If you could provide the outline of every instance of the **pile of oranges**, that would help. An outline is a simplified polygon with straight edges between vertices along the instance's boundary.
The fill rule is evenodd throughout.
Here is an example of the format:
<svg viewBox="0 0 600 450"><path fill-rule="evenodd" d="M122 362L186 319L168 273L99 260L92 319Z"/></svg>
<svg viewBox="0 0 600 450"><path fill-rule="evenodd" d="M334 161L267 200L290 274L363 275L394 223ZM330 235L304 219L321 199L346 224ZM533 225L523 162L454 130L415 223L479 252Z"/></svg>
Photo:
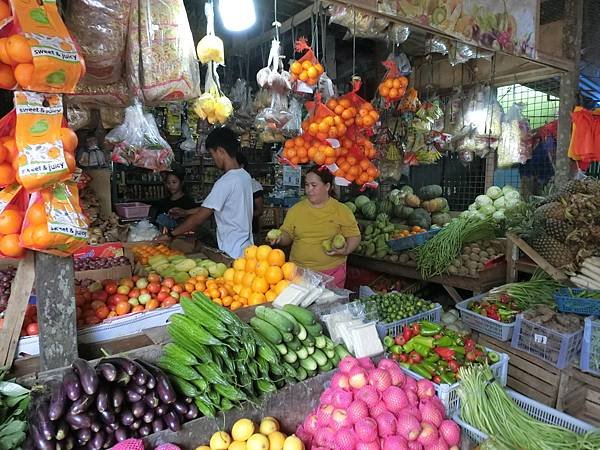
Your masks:
<svg viewBox="0 0 600 450"><path fill-rule="evenodd" d="M18 85L25 87L30 85L34 71L33 58L30 42L22 34L14 34L8 37L0 38L0 87L4 89L13 89ZM0 10L2 9L0 4Z"/></svg>
<svg viewBox="0 0 600 450"><path fill-rule="evenodd" d="M183 253L179 251L174 250L163 244L156 245L139 245L132 248L135 260L143 265L148 265L148 259L152 256L158 255L171 256L182 255Z"/></svg>
<svg viewBox="0 0 600 450"><path fill-rule="evenodd" d="M370 102L362 102L355 106L350 99L346 98L334 99L336 98L332 98L327 101L326 105L343 123L347 128L355 124L361 128L370 128L374 126L379 119L379 115Z"/></svg>
<svg viewBox="0 0 600 450"><path fill-rule="evenodd" d="M321 118L313 117L305 120L302 125L303 131L311 136L321 140L325 140L331 138L336 139L345 135L347 131L347 127L344 122L344 120L339 116L333 115L329 115Z"/></svg>
<svg viewBox="0 0 600 450"><path fill-rule="evenodd" d="M338 156L338 152L331 145L325 141L312 140L309 136L301 136L287 141L286 140L283 151L283 156L294 165L307 163L311 161L319 165L328 164L333 164Z"/></svg>
<svg viewBox="0 0 600 450"><path fill-rule="evenodd" d="M23 213L17 208L9 205L0 215L0 256L4 256L14 258L19 258L23 256L24 250L20 245L20 233L24 217Z"/></svg>
<svg viewBox="0 0 600 450"><path fill-rule="evenodd" d="M339 168L334 173L335 176L344 178L361 186L367 183L374 181L379 175L379 171L375 165L367 158L359 159L352 155L348 155L346 156L342 156L337 159L336 164Z"/></svg>
<svg viewBox="0 0 600 450"><path fill-rule="evenodd" d="M388 101L393 102L398 100L405 95L408 84L408 79L402 75L398 77L390 77L381 82L378 88L379 93L381 97Z"/></svg>
<svg viewBox="0 0 600 450"><path fill-rule="evenodd" d="M319 79L324 72L324 67L320 63L316 63L316 64L309 60L301 61L295 61L291 64L290 68L290 72L293 80L299 80L305 83L310 86L314 86L318 83Z"/></svg>
<svg viewBox="0 0 600 450"><path fill-rule="evenodd" d="M393 239L398 239L403 238L417 234L424 233L428 231L428 230L418 226L413 226L409 229L405 229L397 232L393 234Z"/></svg>

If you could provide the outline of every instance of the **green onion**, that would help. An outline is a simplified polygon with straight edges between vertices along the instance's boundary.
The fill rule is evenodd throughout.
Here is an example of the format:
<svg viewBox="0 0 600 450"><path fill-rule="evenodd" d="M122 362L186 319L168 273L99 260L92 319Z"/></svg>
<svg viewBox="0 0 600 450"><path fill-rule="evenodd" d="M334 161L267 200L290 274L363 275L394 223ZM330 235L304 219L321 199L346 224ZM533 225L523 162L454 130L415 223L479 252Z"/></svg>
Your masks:
<svg viewBox="0 0 600 450"><path fill-rule="evenodd" d="M555 306L554 294L560 289L564 287L561 283L554 280L547 275L544 271L537 270L529 281L510 283L495 288L490 291L491 294L507 294L521 310L525 310L537 304L545 304L551 306Z"/></svg>

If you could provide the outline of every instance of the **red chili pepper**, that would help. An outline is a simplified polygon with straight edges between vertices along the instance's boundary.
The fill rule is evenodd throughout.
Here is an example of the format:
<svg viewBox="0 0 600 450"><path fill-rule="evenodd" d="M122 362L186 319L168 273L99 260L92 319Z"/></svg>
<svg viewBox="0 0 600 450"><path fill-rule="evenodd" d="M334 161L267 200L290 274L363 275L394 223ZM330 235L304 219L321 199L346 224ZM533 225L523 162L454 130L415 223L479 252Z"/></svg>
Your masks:
<svg viewBox="0 0 600 450"><path fill-rule="evenodd" d="M396 345L404 345L406 342L403 336L401 335L399 335L395 337L394 341Z"/></svg>
<svg viewBox="0 0 600 450"><path fill-rule="evenodd" d="M409 356L408 361L412 364L417 364L421 362L422 360L422 356L418 353L416 351L412 351Z"/></svg>
<svg viewBox="0 0 600 450"><path fill-rule="evenodd" d="M476 361L477 357L476 353L474 351L470 351L466 353L465 358L469 361L473 362Z"/></svg>
<svg viewBox="0 0 600 450"><path fill-rule="evenodd" d="M406 355L402 355L394 353L392 355L392 359L396 361L402 360L401 359L401 357Z"/></svg>
<svg viewBox="0 0 600 450"><path fill-rule="evenodd" d="M434 375L432 379L432 381L436 384L441 384L441 379L439 375Z"/></svg>
<svg viewBox="0 0 600 450"><path fill-rule="evenodd" d="M408 342L413 336L412 331L408 326L404 326L403 328L402 337L404 338L405 342Z"/></svg>
<svg viewBox="0 0 600 450"><path fill-rule="evenodd" d="M415 336L420 334L421 328L420 324L417 322L416 322L411 325L411 330L413 334Z"/></svg>
<svg viewBox="0 0 600 450"><path fill-rule="evenodd" d="M442 338L444 335L440 333L437 334L433 336L434 338L434 339L438 340Z"/></svg>
<svg viewBox="0 0 600 450"><path fill-rule="evenodd" d="M394 356L398 356L398 359L402 362L408 362L408 355L404 354L398 354L400 355L394 354Z"/></svg>
<svg viewBox="0 0 600 450"><path fill-rule="evenodd" d="M453 360L455 355L455 351L453 349L446 347L436 347L435 349L434 347L434 352L443 359L447 361Z"/></svg>
<svg viewBox="0 0 600 450"><path fill-rule="evenodd" d="M475 342L474 340L470 338L466 338L464 341L464 346L467 351L475 349Z"/></svg>
<svg viewBox="0 0 600 450"><path fill-rule="evenodd" d="M460 366L456 361L452 360L448 362L448 369L455 373L457 373L460 367Z"/></svg>

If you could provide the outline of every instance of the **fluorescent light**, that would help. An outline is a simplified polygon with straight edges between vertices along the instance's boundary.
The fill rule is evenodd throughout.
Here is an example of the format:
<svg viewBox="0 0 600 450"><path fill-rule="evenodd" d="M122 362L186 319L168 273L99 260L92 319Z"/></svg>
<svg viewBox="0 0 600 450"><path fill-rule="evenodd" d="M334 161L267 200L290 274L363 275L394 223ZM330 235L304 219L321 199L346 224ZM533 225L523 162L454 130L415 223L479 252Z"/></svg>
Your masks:
<svg viewBox="0 0 600 450"><path fill-rule="evenodd" d="M256 14L253 0L219 0L219 10L224 27L228 30L236 32L246 30L256 23Z"/></svg>

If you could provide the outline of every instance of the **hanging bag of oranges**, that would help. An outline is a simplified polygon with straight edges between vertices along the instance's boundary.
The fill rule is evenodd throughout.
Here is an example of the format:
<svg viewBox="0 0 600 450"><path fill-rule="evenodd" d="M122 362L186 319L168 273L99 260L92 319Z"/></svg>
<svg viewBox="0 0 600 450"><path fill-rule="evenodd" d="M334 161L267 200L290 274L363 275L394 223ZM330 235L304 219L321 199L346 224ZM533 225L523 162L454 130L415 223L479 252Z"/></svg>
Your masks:
<svg viewBox="0 0 600 450"><path fill-rule="evenodd" d="M338 99L331 99L327 102L327 106L331 109L344 120L344 124L348 127L355 125L359 128L366 131L368 135L372 135L373 128L379 119L379 115L371 103L362 98L358 93L362 85L360 77L355 76L352 80L352 90L342 96Z"/></svg>
<svg viewBox="0 0 600 450"><path fill-rule="evenodd" d="M82 246L86 244L88 236L88 224L80 206L78 189L74 182L67 181L39 191L31 195L24 221L20 241L22 247L60 256L67 256L71 255Z"/></svg>
<svg viewBox="0 0 600 450"><path fill-rule="evenodd" d="M6 89L22 89L50 93L74 93L76 85L85 73L85 65L76 45L60 16L55 1L10 0L14 21L2 33L6 36L0 39L0 87Z"/></svg>
<svg viewBox="0 0 600 450"><path fill-rule="evenodd" d="M76 138L62 129L63 114L62 97L56 94L41 94L32 92L16 91L14 96L16 109L16 127L15 136L18 155L13 165L17 171L16 175L17 181L29 191L34 191L61 181L69 179L75 167L74 151L77 144L75 139L74 147L72 140Z"/></svg>
<svg viewBox="0 0 600 450"><path fill-rule="evenodd" d="M16 171L12 163L17 160L17 151L16 142L14 137L15 131L16 111L13 109L0 120L0 189L9 185L16 181Z"/></svg>
<svg viewBox="0 0 600 450"><path fill-rule="evenodd" d="M27 197L25 192L20 185L14 183L0 190L0 259L5 258L20 258L24 255L25 251L20 244L20 235L23 223L24 214L27 204Z"/></svg>
<svg viewBox="0 0 600 450"><path fill-rule="evenodd" d="M303 56L299 59L291 63L290 68L290 72L293 80L297 81L296 86L296 91L312 93L314 88L318 83L321 76L324 72L324 68L319 62L310 46L305 38L301 37L296 41L295 48L296 52L300 53L304 52Z"/></svg>
<svg viewBox="0 0 600 450"><path fill-rule="evenodd" d="M387 70L386 74L383 79L378 88L378 92L385 101L386 105L387 106L401 99L405 94L408 84L408 79L404 76L401 73L396 62L391 59L389 59L381 63Z"/></svg>

